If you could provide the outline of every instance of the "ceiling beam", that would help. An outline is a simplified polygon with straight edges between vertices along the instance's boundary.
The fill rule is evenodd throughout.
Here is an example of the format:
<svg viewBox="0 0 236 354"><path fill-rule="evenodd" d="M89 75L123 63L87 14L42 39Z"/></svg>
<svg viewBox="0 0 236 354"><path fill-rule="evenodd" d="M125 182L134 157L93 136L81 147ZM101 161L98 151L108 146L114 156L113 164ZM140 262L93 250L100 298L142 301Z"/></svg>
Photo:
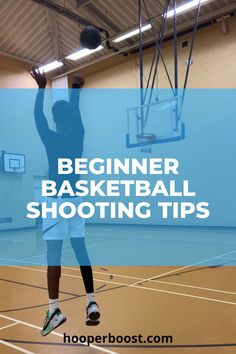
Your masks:
<svg viewBox="0 0 236 354"><path fill-rule="evenodd" d="M30 0L32 1L48 8L70 19L71 20L76 22L84 26L91 24L91 22L80 16L74 12L69 10L62 6L58 4L51 0Z"/></svg>
<svg viewBox="0 0 236 354"><path fill-rule="evenodd" d="M46 10L47 18L48 22L49 34L51 41L55 57L56 61L57 60L63 57L61 47L59 33L57 25L56 16L55 12L52 10L47 8Z"/></svg>
<svg viewBox="0 0 236 354"><path fill-rule="evenodd" d="M90 3L92 1L90 0L76 0L77 8L82 7L80 6L84 6Z"/></svg>
<svg viewBox="0 0 236 354"><path fill-rule="evenodd" d="M84 26L90 25L93 23L92 22L82 17L76 13L58 4L51 0L30 0L34 2L35 2L52 10ZM109 27L114 31L116 32L120 32L121 30L114 22L97 7L92 4L91 1L86 1L87 9L91 11L97 18ZM81 4L80 2L80 6L82 6L82 2ZM86 4L84 3L83 3L84 6Z"/></svg>
<svg viewBox="0 0 236 354"><path fill-rule="evenodd" d="M116 24L112 21L110 19L107 15L96 6L93 4L91 3L87 5L87 9L91 11L91 13L97 17L100 20L107 26L115 32L117 32L116 33L121 31L121 28Z"/></svg>
<svg viewBox="0 0 236 354"><path fill-rule="evenodd" d="M37 62L23 57L13 54L3 51L0 50L0 55L11 58L18 61L31 65L31 66L36 65L39 63Z"/></svg>

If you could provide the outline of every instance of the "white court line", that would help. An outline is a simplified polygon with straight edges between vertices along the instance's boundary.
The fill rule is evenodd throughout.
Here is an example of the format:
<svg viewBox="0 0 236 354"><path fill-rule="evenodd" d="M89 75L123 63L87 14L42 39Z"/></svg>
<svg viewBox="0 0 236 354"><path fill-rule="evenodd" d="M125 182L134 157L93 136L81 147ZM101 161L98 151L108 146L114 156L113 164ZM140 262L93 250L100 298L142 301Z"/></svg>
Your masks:
<svg viewBox="0 0 236 354"><path fill-rule="evenodd" d="M20 323L19 322L15 322L15 323L10 324L0 328L0 330L2 330L16 325Z"/></svg>
<svg viewBox="0 0 236 354"><path fill-rule="evenodd" d="M12 258L0 257L0 260L7 261L13 263L22 263L22 260L20 259L16 260L10 259ZM23 260L25 261L23 262L33 266L38 266L36 265L40 266L41 265L40 263L36 264L35 262L31 262ZM1 263L1 266L10 266L9 264L3 265Z"/></svg>
<svg viewBox="0 0 236 354"><path fill-rule="evenodd" d="M45 259L47 255L46 251L43 253L42 253L32 256L28 256L15 260L8 258L0 257L0 259L7 260L5 261L10 261L16 263L23 263L32 264L32 266L40 266L41 264L42 263L31 262L26 260L37 258L40 257L45 257ZM130 241L127 239L123 239L125 240L117 240L109 242L109 241L103 243L99 243L99 246L102 246L110 244L125 242ZM73 251L71 247L67 247L66 249L63 249L63 254L68 253L72 253ZM94 243L95 244L88 244L86 248L97 247L98 244ZM31 242L35 243L34 241ZM6 266L8 266L7 263ZM25 242L27 242L26 240Z"/></svg>
<svg viewBox="0 0 236 354"><path fill-rule="evenodd" d="M177 286L191 288L200 290L204 290L213 292L224 293L222 294L236 295L236 292L232 292L228 291L220 290L212 288L208 288L196 286L192 286L190 285L177 283L167 282L156 280L151 280L150 282L156 283L160 283L164 284Z"/></svg>
<svg viewBox="0 0 236 354"><path fill-rule="evenodd" d="M0 344L2 344L6 346L10 347L18 351L22 352L26 354L36 354L32 352L22 348L13 344L0 339Z"/></svg>
<svg viewBox="0 0 236 354"><path fill-rule="evenodd" d="M130 284L123 283L117 282L113 282L94 278L95 281L111 284L116 285L134 288L158 292L171 294L181 296L199 299L204 300L221 303L233 305L236 305L236 303L223 300L213 299L215 298L203 297L194 295L190 295L185 293L180 293L171 291L156 289ZM48 271L44 270L36 269L26 268L28 267L11 266L11 267L29 270L32 271L44 272L45 273ZM81 276L66 274L67 273L63 273L60 275L75 278L80 278L81 280Z"/></svg>
<svg viewBox="0 0 236 354"><path fill-rule="evenodd" d="M125 278L129 279L138 280L137 282L132 284L140 284L148 281L154 283L160 283L164 284L177 286L182 287L190 288L215 292L224 293L222 294L236 295L236 292L233 292L211 288L202 287L185 284L176 283L157 280L156 279L163 276L163 274L167 274L167 271L166 273L162 273L161 275L150 278L143 278L131 276L124 275L115 273L105 272L93 271L94 274L109 275ZM79 271L78 267L74 267L62 266L62 268L75 271ZM40 263L36 264L31 262L23 261L26 263L33 266L42 266ZM176 272L183 268L179 268L171 271L172 272ZM23 266L11 266L7 265L5 266L12 267L16 267L23 268ZM11 259L0 257L0 259L11 260ZM24 267L25 269L32 270L31 268ZM232 258L228 258L224 257L224 259L230 259ZM219 258L224 256L216 256L219 257ZM95 280L100 281L100 280L95 279ZM189 267L191 266L187 266L185 267ZM235 260L236 262L236 259L232 259Z"/></svg>
<svg viewBox="0 0 236 354"><path fill-rule="evenodd" d="M143 282L144 281L152 281L165 275L171 274L179 271L185 269L201 264L202 264L215 259L224 257L226 255L231 254L236 252L236 250L232 250L234 251L230 251L221 255L220 255L206 259L205 260L194 263L193 264L182 267L166 272L150 278L144 279L146 278L131 277L131 276L128 278L133 279L138 279L141 280L137 282L129 285L137 285ZM64 268L75 270L75 268L65 266ZM94 273L101 274L105 274L107 273L101 272L95 272ZM123 277L128 277L126 276L114 274L111 274L111 275L115 275Z"/></svg>
<svg viewBox="0 0 236 354"><path fill-rule="evenodd" d="M39 330L41 330L41 327L32 324L24 321L18 320L18 319L7 316L0 314L0 317L13 321L16 321L19 325L19 323L32 328ZM118 353L98 346L91 344L88 347L87 343L80 343L83 345L89 348L91 348L110 354L118 354ZM64 338L63 337L63 335L61 333L54 331L53 331L50 333L56 336ZM36 354L28 351L24 351L22 348L18 347L19 349L18 350L22 351L27 354ZM9 346L13 346L13 344L9 345ZM7 342L6 342L8 346L9 343Z"/></svg>
<svg viewBox="0 0 236 354"><path fill-rule="evenodd" d="M226 255L236 252L236 250L235 250L228 252L221 255L220 255L206 259L202 261L197 262L190 265L178 268L171 271L166 272L150 278L145 279L145 282L153 280L155 280L166 275L178 272L181 270L182 270L198 265L202 264L215 259L221 258ZM132 286L137 285L143 282L144 281L139 281L132 284L131 284Z"/></svg>
<svg viewBox="0 0 236 354"><path fill-rule="evenodd" d="M131 284L127 284L123 283L106 281L104 280L94 279L94 280L111 284L130 287L134 288L147 290L165 293L171 294L188 297L200 299L205 300L222 303L234 305L236 305L236 303L223 300L214 299L212 298L204 297L193 295L182 293L175 292L171 291L156 289L140 286ZM76 278L82 278L79 276L71 275L63 273L61 274L64 276L66 276Z"/></svg>
<svg viewBox="0 0 236 354"><path fill-rule="evenodd" d="M215 292L224 293L222 294L236 295L236 292L233 292L222 290L212 288L208 288L190 285L186 284L178 283L168 282L157 280L150 280L151 283L159 283L164 284L177 286L191 288L202 290L210 291ZM106 272L108 273L102 272L93 271L94 274L98 274L109 275L115 276L123 278L140 280L141 281L145 281L145 278L136 277L124 275L119 275L121 274ZM69 267L61 267L63 268L71 270L78 271L78 269Z"/></svg>
<svg viewBox="0 0 236 354"><path fill-rule="evenodd" d="M236 304L235 302L231 302L223 300L220 300L212 298L205 297L194 295L192 295L184 293L180 293L171 291L156 289L144 287L140 287L131 285L128 285L128 286L141 289L153 291L165 293L181 296L186 297L193 298L197 299L210 301L212 302L216 302L220 303L233 305L236 306Z"/></svg>

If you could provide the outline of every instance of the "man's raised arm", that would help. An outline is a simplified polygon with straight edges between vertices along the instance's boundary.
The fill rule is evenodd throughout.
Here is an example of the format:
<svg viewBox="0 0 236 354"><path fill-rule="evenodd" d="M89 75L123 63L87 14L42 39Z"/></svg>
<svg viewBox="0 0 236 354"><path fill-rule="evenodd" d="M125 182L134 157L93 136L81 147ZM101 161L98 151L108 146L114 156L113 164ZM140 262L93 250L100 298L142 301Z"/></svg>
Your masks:
<svg viewBox="0 0 236 354"><path fill-rule="evenodd" d="M35 80L38 85L39 89L36 98L34 109L34 114L36 127L41 139L44 142L50 130L49 129L48 123L43 111L44 94L45 88L47 83L46 78L44 73L40 73L38 67L33 67L31 71L31 75Z"/></svg>
<svg viewBox="0 0 236 354"><path fill-rule="evenodd" d="M77 127L84 135L84 129L81 116L79 105L80 105L80 90L84 85L85 82L83 78L77 75L73 77L72 89L70 90L70 94L69 101L73 111L73 125L76 129Z"/></svg>

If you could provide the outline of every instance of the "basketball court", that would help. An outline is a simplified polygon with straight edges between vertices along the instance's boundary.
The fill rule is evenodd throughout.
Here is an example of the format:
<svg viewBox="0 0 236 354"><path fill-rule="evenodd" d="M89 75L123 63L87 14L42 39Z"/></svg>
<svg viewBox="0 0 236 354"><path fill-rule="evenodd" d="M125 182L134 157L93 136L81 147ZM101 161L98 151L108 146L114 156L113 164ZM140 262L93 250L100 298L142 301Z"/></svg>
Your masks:
<svg viewBox="0 0 236 354"><path fill-rule="evenodd" d="M229 247L226 253L212 256L212 266L203 265L210 259L200 259L198 265L161 267L149 266L137 267L100 266L94 267L94 276L97 298L102 310L101 324L95 327L89 327L85 325L85 311L84 307L85 295L79 270L75 267L63 267L62 274L60 297L60 306L67 317L67 322L43 340L40 334L44 311L47 309L46 267L19 266L1 267L1 353L13 353L17 352L30 353L65 353L65 347L68 353L86 352L91 353L103 352L108 353L133 353L147 351L158 353L164 351L168 353L205 353L235 353L235 309L236 301L235 274L236 250ZM147 344L122 344L92 345L88 348L78 343L64 343L64 333L70 336L89 335L107 335L111 333L115 336L121 335L125 336L142 334L143 336L154 335L159 336L159 343ZM106 242L110 232L115 232L111 226L91 226L87 226L87 239L89 252L99 244L92 236L98 229L104 236L102 243ZM129 234L144 233L141 227L122 227L122 232ZM172 231L167 228L154 229L150 230L167 237ZM217 236L218 230L196 230L208 237ZM229 234L235 238L235 230L220 230L220 235L226 238ZM15 233L7 233L0 236L9 240L20 236ZM34 231L20 232L21 236L34 236ZM165 336L173 336L173 342L169 343ZM117 247L116 242L110 241L112 247ZM168 247L168 237L165 241ZM144 237L148 237L148 231Z"/></svg>

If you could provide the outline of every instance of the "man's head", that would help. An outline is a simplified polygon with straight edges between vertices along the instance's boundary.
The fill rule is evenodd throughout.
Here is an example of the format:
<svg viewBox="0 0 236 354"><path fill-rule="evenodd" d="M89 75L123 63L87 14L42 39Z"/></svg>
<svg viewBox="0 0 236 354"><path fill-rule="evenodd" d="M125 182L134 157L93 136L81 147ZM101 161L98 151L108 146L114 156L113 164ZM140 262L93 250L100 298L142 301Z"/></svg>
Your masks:
<svg viewBox="0 0 236 354"><path fill-rule="evenodd" d="M62 100L58 100L60 101L55 102L52 108L53 119L56 125L57 131L62 133L67 132L69 131L70 125L72 119L72 115L73 115L72 109L68 101Z"/></svg>

